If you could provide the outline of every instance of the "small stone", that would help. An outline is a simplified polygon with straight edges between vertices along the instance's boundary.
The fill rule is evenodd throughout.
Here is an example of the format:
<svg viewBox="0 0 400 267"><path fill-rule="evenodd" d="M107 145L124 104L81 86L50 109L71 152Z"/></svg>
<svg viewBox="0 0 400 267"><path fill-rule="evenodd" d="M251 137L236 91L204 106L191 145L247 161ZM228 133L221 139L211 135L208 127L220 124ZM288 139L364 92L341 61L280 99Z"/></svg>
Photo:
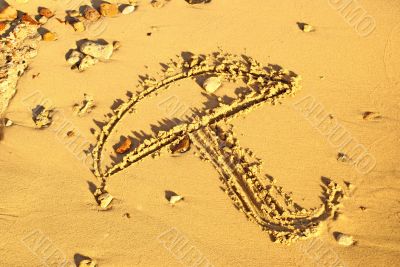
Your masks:
<svg viewBox="0 0 400 267"><path fill-rule="evenodd" d="M42 37L43 41L53 41L57 40L57 35L55 33L51 32L47 32L45 33L44 33Z"/></svg>
<svg viewBox="0 0 400 267"><path fill-rule="evenodd" d="M74 52L73 50L67 60L68 64L70 65L74 65L78 63L84 56L85 55L80 52L76 50L74 50Z"/></svg>
<svg viewBox="0 0 400 267"><path fill-rule="evenodd" d="M44 106L38 105L32 112L32 118L34 122L38 128L45 128L50 126L52 122L52 120L53 110L45 108Z"/></svg>
<svg viewBox="0 0 400 267"><path fill-rule="evenodd" d="M91 7L87 7L84 12L84 18L92 22L97 21L101 16L99 12L95 9Z"/></svg>
<svg viewBox="0 0 400 267"><path fill-rule="evenodd" d="M68 12L68 16L73 17L77 17L81 15L79 11L75 10L72 10Z"/></svg>
<svg viewBox="0 0 400 267"><path fill-rule="evenodd" d="M336 237L336 241L337 241L339 245L346 246L350 246L354 244L355 242L352 236L341 233L338 233Z"/></svg>
<svg viewBox="0 0 400 267"><path fill-rule="evenodd" d="M40 23L27 14L23 14L25 15L22 15L21 20L30 24L34 25L38 25Z"/></svg>
<svg viewBox="0 0 400 267"><path fill-rule="evenodd" d="M185 198L182 196L178 195L174 195L170 197L169 202L172 204L176 204L176 203L181 201Z"/></svg>
<svg viewBox="0 0 400 267"><path fill-rule="evenodd" d="M44 23L45 25L48 21L48 18L44 16L41 16L38 20L39 23L43 25Z"/></svg>
<svg viewBox="0 0 400 267"><path fill-rule="evenodd" d="M92 66L98 63L98 59L93 57L89 55L86 55L81 61L78 67L79 70L82 71L86 70Z"/></svg>
<svg viewBox="0 0 400 267"><path fill-rule="evenodd" d="M121 45L121 42L117 41L114 41L113 44L113 49L116 50L120 49Z"/></svg>
<svg viewBox="0 0 400 267"><path fill-rule="evenodd" d="M50 18L54 16L54 13L49 9L45 7L40 7L39 10L39 15L43 16L47 18Z"/></svg>
<svg viewBox="0 0 400 267"><path fill-rule="evenodd" d="M165 3L163 1L159 0L153 0L151 3L152 6L156 8L160 8L164 6Z"/></svg>
<svg viewBox="0 0 400 267"><path fill-rule="evenodd" d="M212 1L210 0L186 0L186 2L188 2L190 4L196 4L205 3L209 3Z"/></svg>
<svg viewBox="0 0 400 267"><path fill-rule="evenodd" d="M82 53L89 55L95 58L107 60L111 58L114 49L113 44L100 44L96 42L88 40L81 45L79 49Z"/></svg>
<svg viewBox="0 0 400 267"><path fill-rule="evenodd" d="M0 12L0 21L2 21L13 20L17 18L18 14L17 10L13 7L8 5L1 9Z"/></svg>
<svg viewBox="0 0 400 267"><path fill-rule="evenodd" d="M75 31L77 32L81 32L85 31L85 26L83 22L81 21L77 21L72 24L72 25Z"/></svg>
<svg viewBox="0 0 400 267"><path fill-rule="evenodd" d="M102 3L100 6L100 11L101 15L105 16L106 17L113 17L119 14L118 6L116 4L106 3Z"/></svg>
<svg viewBox="0 0 400 267"><path fill-rule="evenodd" d="M347 154L340 152L339 154L338 152L337 159L339 161L344 162L346 163L350 161L351 160L349 156Z"/></svg>
<svg viewBox="0 0 400 267"><path fill-rule="evenodd" d="M315 30L313 26L306 23L299 23L299 26L302 31L307 33L310 32L315 31Z"/></svg>
<svg viewBox="0 0 400 267"><path fill-rule="evenodd" d="M378 121L382 120L383 116L382 118L382 115L378 112L367 111L363 113L363 119L369 121Z"/></svg>
<svg viewBox="0 0 400 267"><path fill-rule="evenodd" d="M122 7L122 11L121 13L125 15L131 14L135 9L135 6L131 5L125 5Z"/></svg>
<svg viewBox="0 0 400 267"><path fill-rule="evenodd" d="M105 192L106 193L100 194L97 198L97 199L100 205L103 209L105 209L109 206L113 199L113 195L112 197L109 193Z"/></svg>
<svg viewBox="0 0 400 267"><path fill-rule="evenodd" d="M85 259L81 261L80 260L78 267L96 267L97 265L96 261L95 261L91 259Z"/></svg>
<svg viewBox="0 0 400 267"><path fill-rule="evenodd" d="M12 120L5 118L4 125L5 127L9 127L15 124L14 123Z"/></svg>
<svg viewBox="0 0 400 267"><path fill-rule="evenodd" d="M214 93L222 84L220 78L216 77L209 77L203 84L203 88L209 93Z"/></svg>

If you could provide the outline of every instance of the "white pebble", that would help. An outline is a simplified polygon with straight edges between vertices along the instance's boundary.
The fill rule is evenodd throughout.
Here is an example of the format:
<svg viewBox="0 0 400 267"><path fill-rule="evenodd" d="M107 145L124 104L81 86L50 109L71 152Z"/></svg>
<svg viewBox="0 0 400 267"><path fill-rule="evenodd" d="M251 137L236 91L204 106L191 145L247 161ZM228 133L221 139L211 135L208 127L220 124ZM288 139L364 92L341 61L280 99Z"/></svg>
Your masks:
<svg viewBox="0 0 400 267"><path fill-rule="evenodd" d="M113 44L104 44L106 45L101 44L91 41L86 41L79 48L82 53L89 55L95 58L102 59L108 59L112 56L113 52L114 49Z"/></svg>
<svg viewBox="0 0 400 267"><path fill-rule="evenodd" d="M203 84L203 88L209 93L214 93L222 84L220 78L216 77L209 77Z"/></svg>
<svg viewBox="0 0 400 267"><path fill-rule="evenodd" d="M339 233L336 238L337 241L339 245L345 246L349 246L353 245L355 241L354 240L352 236L341 233Z"/></svg>
<svg viewBox="0 0 400 267"><path fill-rule="evenodd" d="M131 5L128 5L124 6L122 11L121 13L125 15L127 15L131 13L135 10L135 6Z"/></svg>

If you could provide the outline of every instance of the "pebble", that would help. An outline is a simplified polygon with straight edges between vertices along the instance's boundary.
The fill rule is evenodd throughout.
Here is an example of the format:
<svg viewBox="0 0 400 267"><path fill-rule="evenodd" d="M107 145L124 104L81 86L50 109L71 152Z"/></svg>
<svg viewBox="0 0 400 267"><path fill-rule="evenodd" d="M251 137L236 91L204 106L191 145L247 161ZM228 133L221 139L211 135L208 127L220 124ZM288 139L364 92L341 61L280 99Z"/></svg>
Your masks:
<svg viewBox="0 0 400 267"><path fill-rule="evenodd" d="M304 23L302 26L301 30L304 32L306 32L306 33L314 31L314 27L311 25Z"/></svg>
<svg viewBox="0 0 400 267"><path fill-rule="evenodd" d="M3 22L0 22L0 31L3 31L7 26L7 24Z"/></svg>
<svg viewBox="0 0 400 267"><path fill-rule="evenodd" d="M72 10L68 12L68 15L71 17L77 17L81 15L79 11L75 10Z"/></svg>
<svg viewBox="0 0 400 267"><path fill-rule="evenodd" d="M85 259L81 261L80 260L78 267L96 267L97 265L96 261L95 261L91 259Z"/></svg>
<svg viewBox="0 0 400 267"><path fill-rule="evenodd" d="M54 16L54 13L49 9L45 7L41 7L39 10L39 15L46 17L46 18L50 18Z"/></svg>
<svg viewBox="0 0 400 267"><path fill-rule="evenodd" d="M109 206L113 199L113 195L112 197L109 193L104 193L100 195L97 198L98 202L99 202L101 207L104 209L105 209Z"/></svg>
<svg viewBox="0 0 400 267"><path fill-rule="evenodd" d="M68 59L67 60L68 64L73 65L77 64L84 56L82 53L76 50L72 51Z"/></svg>
<svg viewBox="0 0 400 267"><path fill-rule="evenodd" d="M78 67L79 70L82 71L86 70L92 66L98 63L98 59L93 57L89 55L86 55L81 61Z"/></svg>
<svg viewBox="0 0 400 267"><path fill-rule="evenodd" d="M73 26L74 30L77 32L81 32L85 31L85 26L83 22L81 21L76 21L78 22L74 22L72 26Z"/></svg>
<svg viewBox="0 0 400 267"><path fill-rule="evenodd" d="M114 48L112 44L105 44L105 45L97 43L93 41L86 41L80 46L79 50L83 53L99 59L103 59L107 60L108 58L109 60L113 53Z"/></svg>
<svg viewBox="0 0 400 267"><path fill-rule="evenodd" d="M100 11L101 15L105 16L106 17L113 17L119 14L118 6L116 4L106 3L102 3L100 6Z"/></svg>
<svg viewBox="0 0 400 267"><path fill-rule="evenodd" d="M115 41L114 40L113 45L114 50L116 50L120 49L121 45L121 42L117 41Z"/></svg>
<svg viewBox="0 0 400 267"><path fill-rule="evenodd" d="M184 197L179 195L174 195L170 197L169 201L171 204L175 204L180 201L184 199Z"/></svg>
<svg viewBox="0 0 400 267"><path fill-rule="evenodd" d="M217 89L221 87L222 83L220 79L221 78L215 77L209 77L203 84L203 88L209 93L214 93Z"/></svg>
<svg viewBox="0 0 400 267"><path fill-rule="evenodd" d="M135 9L135 6L131 5L125 5L124 7L123 5L122 11L121 13L125 15L131 14Z"/></svg>
<svg viewBox="0 0 400 267"><path fill-rule="evenodd" d="M101 16L99 12L95 9L91 7L87 7L84 12L84 15L85 19L86 19L93 22L98 20Z"/></svg>
<svg viewBox="0 0 400 267"><path fill-rule="evenodd" d="M13 20L17 18L18 14L17 10L13 7L11 6L7 6L1 10L0 11L0 21L5 20Z"/></svg>
<svg viewBox="0 0 400 267"><path fill-rule="evenodd" d="M339 245L346 246L350 246L354 244L355 242L352 236L341 233L339 233L336 237L336 241L337 241Z"/></svg>
<svg viewBox="0 0 400 267"><path fill-rule="evenodd" d="M38 20L39 23L43 25L44 23L45 25L48 21L48 18L44 16L41 16Z"/></svg>
<svg viewBox="0 0 400 267"><path fill-rule="evenodd" d="M55 33L51 32L47 32L45 33L44 33L42 37L43 41L53 41L57 40L57 35Z"/></svg>

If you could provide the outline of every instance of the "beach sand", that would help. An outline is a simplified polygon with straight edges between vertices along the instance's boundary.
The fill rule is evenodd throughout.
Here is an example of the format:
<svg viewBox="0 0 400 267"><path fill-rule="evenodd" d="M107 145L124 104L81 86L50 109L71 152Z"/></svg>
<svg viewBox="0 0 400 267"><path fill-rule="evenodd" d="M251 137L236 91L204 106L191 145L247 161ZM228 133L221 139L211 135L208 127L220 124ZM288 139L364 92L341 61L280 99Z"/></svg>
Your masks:
<svg viewBox="0 0 400 267"><path fill-rule="evenodd" d="M14 126L2 128L4 137L0 142L0 237L0 266L76 266L85 256L93 259L100 266L310 266L397 266L400 250L399 116L400 102L400 4L396 1L354 1L346 10L334 1L312 2L294 1L214 0L210 3L190 5L185 0L171 0L158 8L143 0L138 2L132 14L106 18L82 32L75 32L71 26L57 21L64 18L66 9L77 9L84 3L72 1L49 1L44 5L56 13L43 27L57 34L59 40L39 43L37 56L29 61L29 66L18 82L16 93L2 116L13 121ZM166 148L155 158L150 156L108 177L94 174L90 151L97 145L97 134L117 105L140 92L140 76L148 76L160 81L164 74L163 65L189 53L207 55L216 52L250 56L264 66L277 65L301 75L300 90L271 104L261 105L228 121L241 147L250 149L261 162L261 176L273 177L284 192L292 192L293 201L307 209L321 206L324 179L328 178L344 189L344 194L334 215L320 222L318 232L306 239L283 244L272 241L271 234L236 208L230 197L222 188L221 175L209 161L199 159L195 141L188 152L171 154ZM154 129L164 120L163 127L167 130L194 114L193 108L204 111L211 96L193 79L172 82L169 88L141 101L119 121L102 150L102 169L123 158L114 149L129 136L135 148L148 136L158 136ZM93 40L119 41L121 46L109 60L102 60L85 71L72 70L65 60L69 50L77 48L77 42L86 38ZM52 125L38 130L31 113L38 104L54 110ZM19 10L35 15L42 1L8 1ZM97 186L115 197L108 208L101 208L93 195ZM93 98L95 106L91 112L77 116L73 105L82 103L85 93ZM246 84L225 81L215 95L233 97L235 90ZM364 22L355 23L343 14L360 9ZM172 206L165 198L170 190L185 198ZM347 247L338 243L340 233L352 236L355 242ZM303 32L297 23L309 23L315 31Z"/></svg>

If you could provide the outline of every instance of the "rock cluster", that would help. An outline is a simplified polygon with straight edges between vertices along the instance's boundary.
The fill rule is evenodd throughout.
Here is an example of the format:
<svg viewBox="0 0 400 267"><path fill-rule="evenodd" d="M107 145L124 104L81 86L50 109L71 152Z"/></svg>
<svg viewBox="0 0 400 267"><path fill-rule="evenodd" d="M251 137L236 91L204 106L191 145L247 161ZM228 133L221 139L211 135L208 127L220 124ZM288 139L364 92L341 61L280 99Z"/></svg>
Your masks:
<svg viewBox="0 0 400 267"><path fill-rule="evenodd" d="M8 105L10 100L16 92L16 88L18 80L23 74L27 67L30 60L37 55L38 44L41 38L39 34L37 33L38 25L31 24L20 20L15 20L13 21L8 21L4 22L4 28L0 32L1 37L0 38L0 115L4 112Z"/></svg>
<svg viewBox="0 0 400 267"><path fill-rule="evenodd" d="M69 55L67 59L68 64L72 65L72 70L77 68L80 72L86 70L100 61L98 60L109 60L114 52L116 50L120 47L120 43L117 41L113 43L109 43L103 42L98 41L84 40L79 46L77 50L72 50Z"/></svg>

